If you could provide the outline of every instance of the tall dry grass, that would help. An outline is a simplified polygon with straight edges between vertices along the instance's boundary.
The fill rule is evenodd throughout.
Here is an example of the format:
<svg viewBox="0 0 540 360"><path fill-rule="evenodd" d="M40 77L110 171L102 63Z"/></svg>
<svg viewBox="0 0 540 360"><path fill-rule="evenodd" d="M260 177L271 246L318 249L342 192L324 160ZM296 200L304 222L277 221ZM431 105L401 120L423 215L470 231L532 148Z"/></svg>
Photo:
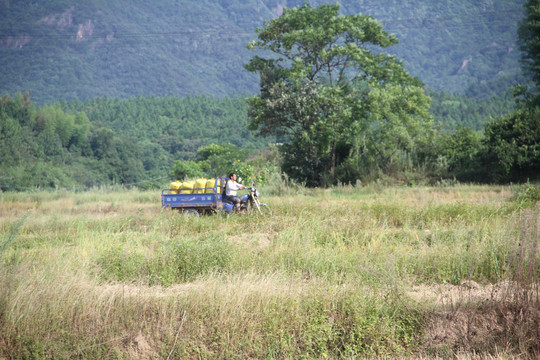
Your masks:
<svg viewBox="0 0 540 360"><path fill-rule="evenodd" d="M288 188L287 195L264 198L273 208L274 216L267 218L238 216L190 218L160 208L159 193L137 191L72 193L68 192L7 193L0 195L0 357L13 358L317 358L439 356L482 353L486 356L532 354L538 300L530 295L538 292L538 210L521 206L512 187L472 186L399 188L376 185L363 187L343 186L327 190ZM505 307L500 335L482 343L458 328L453 332L466 340L433 341L442 312L460 317L463 309L470 309L474 319L480 319L488 303L469 299L445 303L427 296L412 296L414 287L462 289L472 281L482 290L502 283L517 284L504 298L492 297L491 308Z"/></svg>

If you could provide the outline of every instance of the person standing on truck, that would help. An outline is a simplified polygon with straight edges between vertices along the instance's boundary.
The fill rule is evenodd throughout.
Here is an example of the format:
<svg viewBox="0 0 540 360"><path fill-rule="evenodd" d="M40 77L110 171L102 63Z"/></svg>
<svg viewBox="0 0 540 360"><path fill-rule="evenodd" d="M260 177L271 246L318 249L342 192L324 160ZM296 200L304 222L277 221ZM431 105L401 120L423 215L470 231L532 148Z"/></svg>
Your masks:
<svg viewBox="0 0 540 360"><path fill-rule="evenodd" d="M229 174L229 179L226 184L225 189L225 197L224 201L231 202L238 213L240 213L240 207L241 199L237 195L237 191L245 189L246 187L236 182L237 178L237 174L233 172Z"/></svg>

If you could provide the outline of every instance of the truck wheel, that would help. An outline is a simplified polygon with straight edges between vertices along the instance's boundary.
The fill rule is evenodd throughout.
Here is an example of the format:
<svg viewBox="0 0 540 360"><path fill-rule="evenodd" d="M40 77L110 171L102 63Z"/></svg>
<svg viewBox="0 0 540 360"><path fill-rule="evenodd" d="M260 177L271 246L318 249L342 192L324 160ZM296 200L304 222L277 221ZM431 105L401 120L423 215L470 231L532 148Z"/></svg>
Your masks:
<svg viewBox="0 0 540 360"><path fill-rule="evenodd" d="M200 216L199 212L195 209L187 208L189 209L186 209L182 210L181 214L185 216L195 217L199 217Z"/></svg>

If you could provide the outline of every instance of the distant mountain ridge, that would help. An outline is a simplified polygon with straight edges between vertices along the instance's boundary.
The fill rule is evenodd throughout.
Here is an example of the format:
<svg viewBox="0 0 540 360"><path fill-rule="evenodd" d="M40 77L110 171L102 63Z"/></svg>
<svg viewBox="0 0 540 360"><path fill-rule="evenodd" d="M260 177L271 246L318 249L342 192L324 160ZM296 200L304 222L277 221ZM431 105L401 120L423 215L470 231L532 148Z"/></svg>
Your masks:
<svg viewBox="0 0 540 360"><path fill-rule="evenodd" d="M29 91L31 99L39 103L50 103L60 99L83 100L94 97L183 96L204 94L218 97L253 93L258 90L258 79L242 68L253 54L247 50L245 44L256 37L255 29L262 26L264 21L280 15L284 8L297 6L304 2L299 0L227 0L209 1L164 0L153 2L134 0L129 2L92 0L81 3L64 0L37 2L0 0L0 95ZM475 1L469 0L441 1L415 0L404 3L393 0L345 0L340 2L342 13L366 13L381 21L387 31L396 34L402 43L387 50L402 60L407 70L435 90L480 96L503 93L508 87L521 79L516 31L518 22L522 17L522 1L492 0ZM313 7L329 1L308 1Z"/></svg>

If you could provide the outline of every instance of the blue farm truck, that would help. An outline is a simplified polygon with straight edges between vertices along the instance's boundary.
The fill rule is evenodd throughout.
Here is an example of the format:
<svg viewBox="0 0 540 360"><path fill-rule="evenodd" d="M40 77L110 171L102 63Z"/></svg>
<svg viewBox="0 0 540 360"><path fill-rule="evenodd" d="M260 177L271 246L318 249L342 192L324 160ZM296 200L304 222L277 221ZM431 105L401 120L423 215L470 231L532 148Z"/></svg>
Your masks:
<svg viewBox="0 0 540 360"><path fill-rule="evenodd" d="M194 216L207 215L218 213L223 213L227 214L233 212L233 205L227 201L223 201L224 196L223 192L226 184L227 178L220 177L215 179L200 179L181 183L179 182L171 183L172 188L162 190L162 208L169 208L180 211L182 214ZM250 192L248 194L240 195L241 201L241 211L247 214L270 215L272 214L268 205L259 201L259 192L254 186L245 188Z"/></svg>

